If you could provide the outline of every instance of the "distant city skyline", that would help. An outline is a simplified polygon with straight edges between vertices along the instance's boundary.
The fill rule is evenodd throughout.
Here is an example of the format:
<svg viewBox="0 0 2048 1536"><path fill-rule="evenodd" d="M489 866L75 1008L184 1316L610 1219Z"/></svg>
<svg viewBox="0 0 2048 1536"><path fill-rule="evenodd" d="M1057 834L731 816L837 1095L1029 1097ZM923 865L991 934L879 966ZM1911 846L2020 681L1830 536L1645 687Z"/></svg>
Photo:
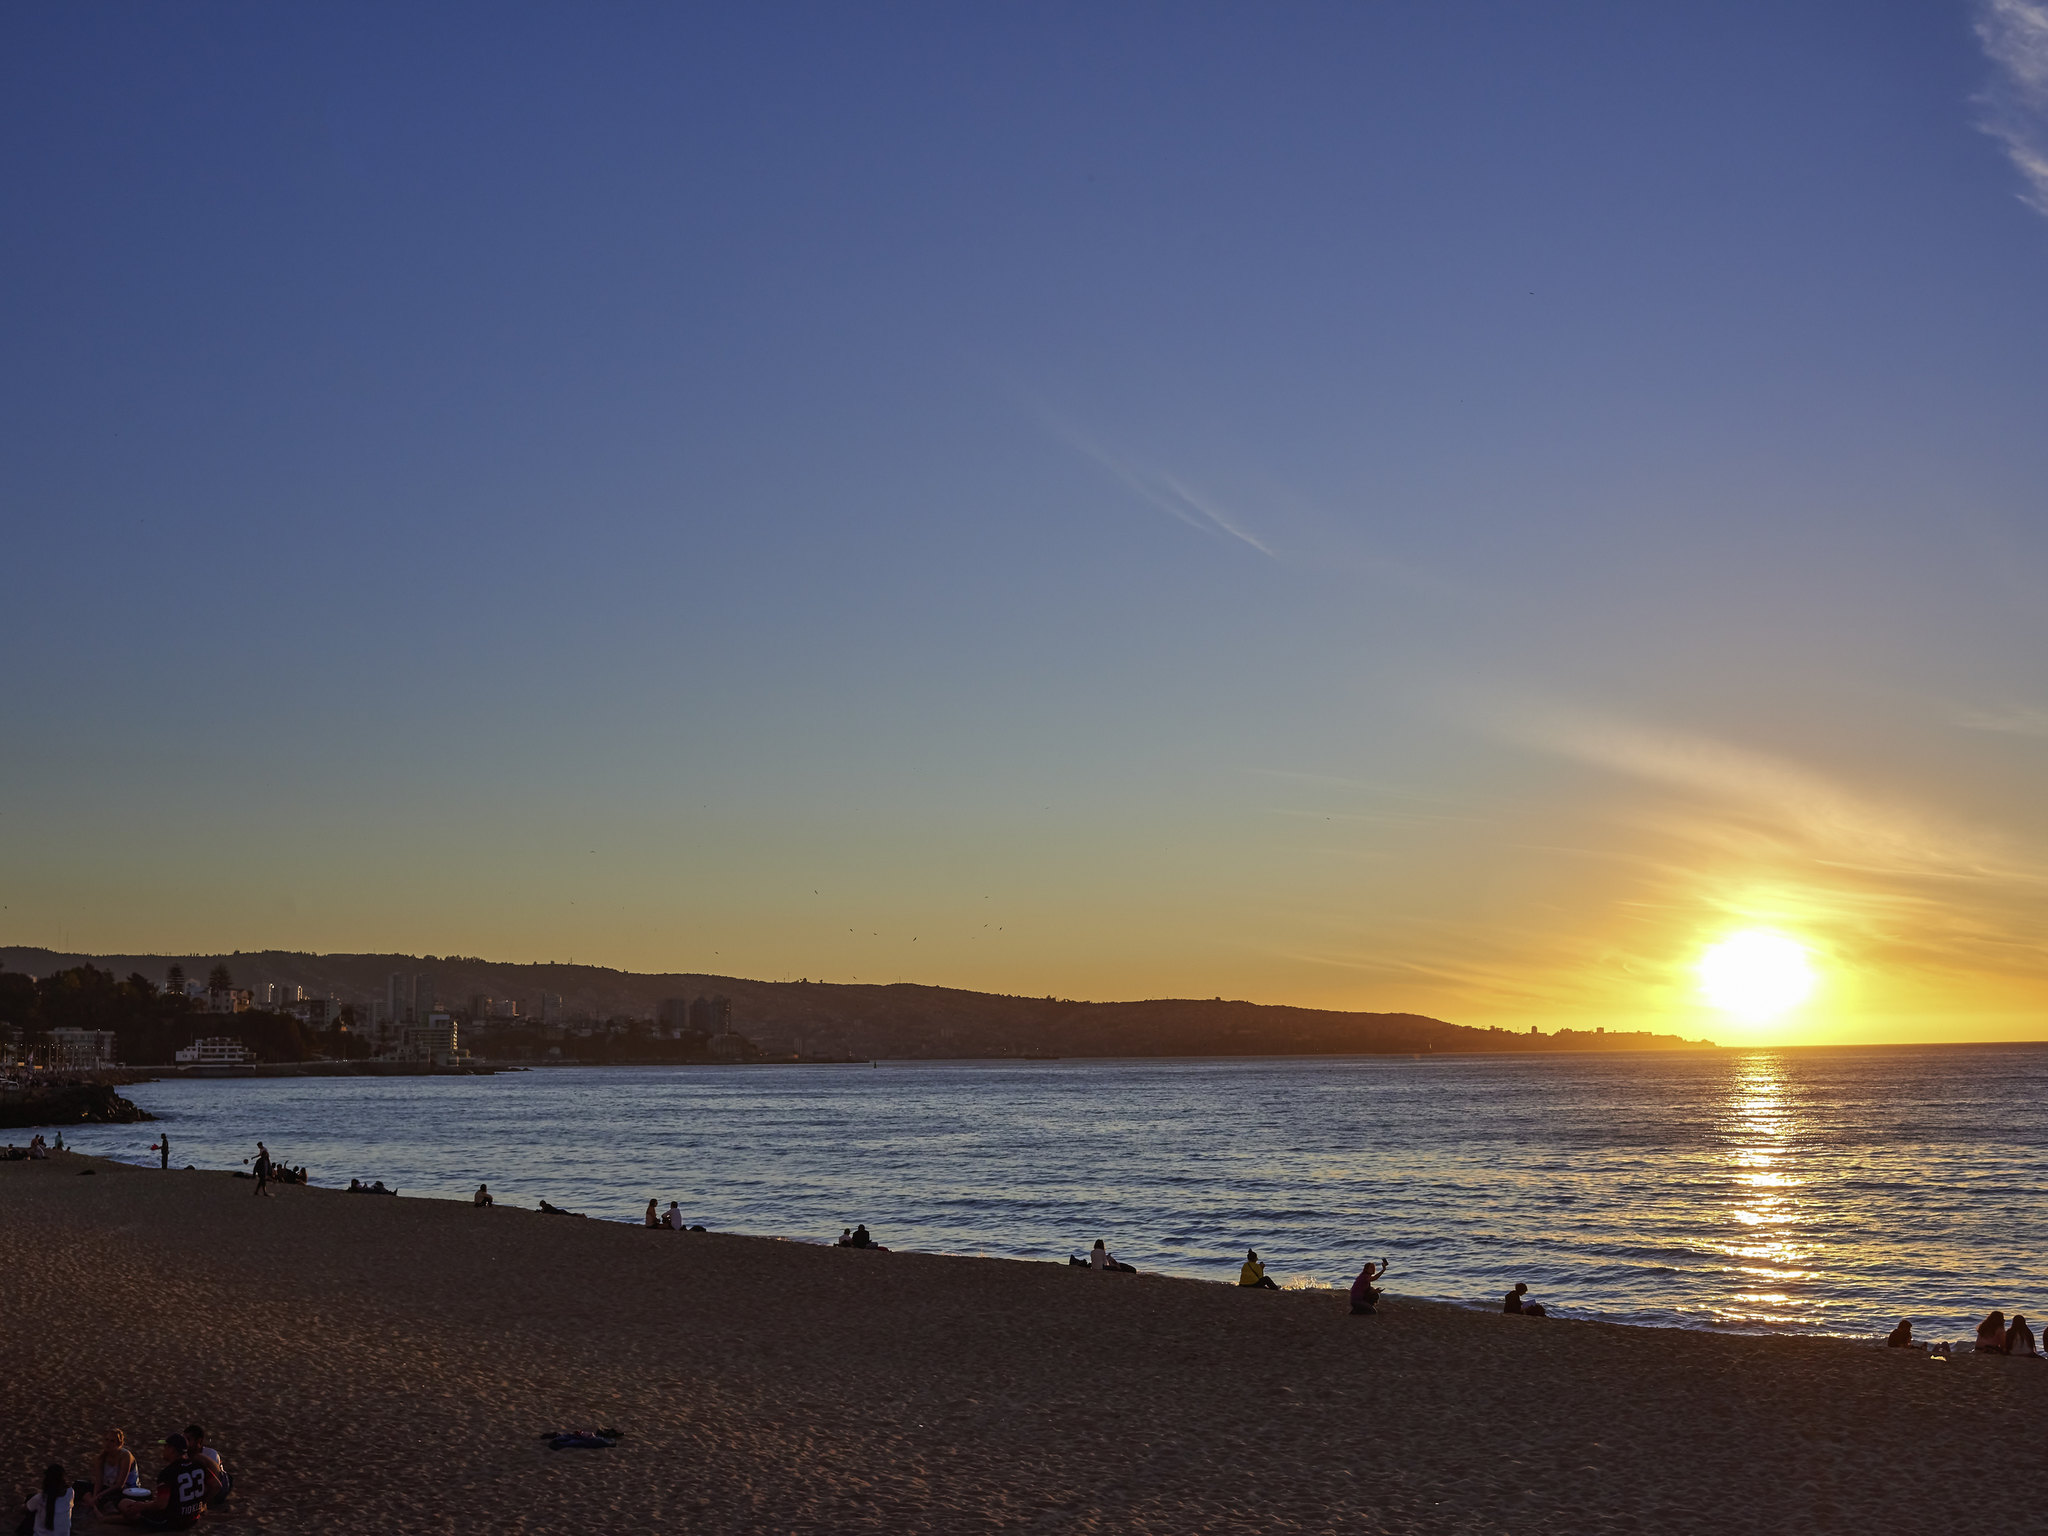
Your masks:
<svg viewBox="0 0 2048 1536"><path fill-rule="evenodd" d="M1513 1027L1651 1029L1738 1043L2042 1038L2048 967L2048 2L1906 6L1092 8L676 11L16 8L0 20L0 206L10 233L0 314L0 510L12 580L0 613L0 942L86 952L425 952L774 979L909 981L1031 996L1237 998Z"/></svg>

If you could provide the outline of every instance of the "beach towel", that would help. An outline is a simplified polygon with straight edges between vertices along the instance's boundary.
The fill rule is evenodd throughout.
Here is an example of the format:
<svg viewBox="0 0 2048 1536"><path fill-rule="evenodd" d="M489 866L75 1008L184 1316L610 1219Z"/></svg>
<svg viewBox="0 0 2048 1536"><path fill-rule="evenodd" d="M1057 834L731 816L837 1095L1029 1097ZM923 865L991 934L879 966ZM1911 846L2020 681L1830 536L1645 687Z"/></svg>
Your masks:
<svg viewBox="0 0 2048 1536"><path fill-rule="evenodd" d="M540 1438L547 1441L551 1450L576 1449L613 1449L622 1437L621 1431L613 1430L552 1431L543 1433Z"/></svg>

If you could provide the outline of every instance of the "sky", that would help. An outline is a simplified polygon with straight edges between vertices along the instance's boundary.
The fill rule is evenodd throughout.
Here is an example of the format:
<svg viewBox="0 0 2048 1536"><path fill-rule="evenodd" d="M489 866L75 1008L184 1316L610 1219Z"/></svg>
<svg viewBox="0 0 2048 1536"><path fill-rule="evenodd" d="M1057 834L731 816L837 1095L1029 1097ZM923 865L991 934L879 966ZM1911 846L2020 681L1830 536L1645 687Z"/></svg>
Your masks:
<svg viewBox="0 0 2048 1536"><path fill-rule="evenodd" d="M1466 1024L1666 1029L1735 1043L2048 1038L2048 2L1716 4L1658 5L11 6L0 23L0 935L74 952L393 951L1107 998L1206 996L1432 1014ZM1758 1018L1714 1007L1697 968L1717 942L1760 930L1801 947L1817 984L1801 1005Z"/></svg>

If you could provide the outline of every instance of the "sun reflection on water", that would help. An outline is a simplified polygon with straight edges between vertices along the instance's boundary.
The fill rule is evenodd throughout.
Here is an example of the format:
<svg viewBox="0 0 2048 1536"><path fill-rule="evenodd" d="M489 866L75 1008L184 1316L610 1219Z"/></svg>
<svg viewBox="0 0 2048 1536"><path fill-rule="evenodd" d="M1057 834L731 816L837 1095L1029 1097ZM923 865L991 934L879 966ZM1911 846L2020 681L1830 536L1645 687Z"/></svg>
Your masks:
<svg viewBox="0 0 2048 1536"><path fill-rule="evenodd" d="M1740 1234L1721 1243L1734 1287L1720 1311L1721 1321L1732 1324L1795 1322L1805 1309L1793 1286L1814 1278L1807 1245L1799 1240L1805 1182L1798 1168L1797 1116L1780 1062L1770 1055L1754 1055L1741 1061L1723 1119L1729 1177L1737 1198L1728 1213Z"/></svg>

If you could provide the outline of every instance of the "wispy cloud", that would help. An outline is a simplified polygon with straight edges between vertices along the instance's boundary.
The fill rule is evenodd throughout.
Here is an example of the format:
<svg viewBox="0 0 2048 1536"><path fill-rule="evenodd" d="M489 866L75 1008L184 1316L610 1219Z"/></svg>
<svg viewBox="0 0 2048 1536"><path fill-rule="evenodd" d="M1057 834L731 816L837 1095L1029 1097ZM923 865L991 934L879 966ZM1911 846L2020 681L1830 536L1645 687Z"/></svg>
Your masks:
<svg viewBox="0 0 2048 1536"><path fill-rule="evenodd" d="M1958 724L1969 729L2029 737L2048 738L2048 710L2037 706L2018 706L2000 710L1967 710L1956 719Z"/></svg>
<svg viewBox="0 0 2048 1536"><path fill-rule="evenodd" d="M2048 0L1980 0L1975 30L1996 74L1978 99L1982 114L1978 122L1983 131L2000 141L2025 183L2021 198L2038 211L2048 215Z"/></svg>
<svg viewBox="0 0 2048 1536"><path fill-rule="evenodd" d="M1278 559L1273 549L1246 527L1242 519L1215 499L1174 474L1142 463L1129 455L1110 450L1065 422L1053 421L1054 430L1075 449L1102 467L1140 499L1204 534L1221 533L1242 542L1270 558Z"/></svg>

